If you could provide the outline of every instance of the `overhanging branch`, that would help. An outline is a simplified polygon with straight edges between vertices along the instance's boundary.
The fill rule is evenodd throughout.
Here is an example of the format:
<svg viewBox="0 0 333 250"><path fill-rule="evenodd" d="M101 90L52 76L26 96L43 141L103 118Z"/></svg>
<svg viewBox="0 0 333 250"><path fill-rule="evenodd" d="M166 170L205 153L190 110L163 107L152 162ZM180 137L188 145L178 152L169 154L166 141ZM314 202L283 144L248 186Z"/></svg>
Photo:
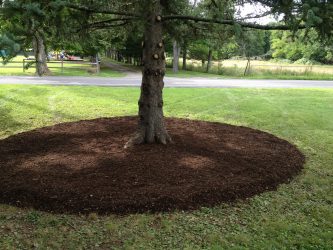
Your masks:
<svg viewBox="0 0 333 250"><path fill-rule="evenodd" d="M102 24L106 24L115 22L124 21L130 21L138 18L134 17L129 17L127 18L114 18L101 21L91 23L86 26L92 26Z"/></svg>
<svg viewBox="0 0 333 250"><path fill-rule="evenodd" d="M128 21L132 19L124 18L115 19L117 18L113 19L112 19L99 22L91 23L81 27L81 28L76 31L77 32L81 32L82 30L86 30L91 29L89 30L104 29L114 27L124 26L125 25L129 23Z"/></svg>
<svg viewBox="0 0 333 250"><path fill-rule="evenodd" d="M191 16L175 15L171 15L169 16L165 16L164 15L163 20L167 21L168 20L189 20L197 22L202 22L215 24L234 25L238 25L245 28L249 28L263 30L290 30L291 28L290 26L286 25L280 25L282 24L276 25L264 25L253 23L248 23L240 21L230 20L223 20L204 18ZM296 28L301 29L308 28L304 25L300 25Z"/></svg>
<svg viewBox="0 0 333 250"><path fill-rule="evenodd" d="M123 23L112 24L108 24L93 26L92 25L91 30L95 30L106 29L117 27L124 26L130 23L126 22L121 22Z"/></svg>
<svg viewBox="0 0 333 250"><path fill-rule="evenodd" d="M251 15L244 17L237 18L234 20L238 21L241 21L251 19L255 19L265 17L269 15L272 15L273 14L272 11L268 11L260 14L255 15Z"/></svg>

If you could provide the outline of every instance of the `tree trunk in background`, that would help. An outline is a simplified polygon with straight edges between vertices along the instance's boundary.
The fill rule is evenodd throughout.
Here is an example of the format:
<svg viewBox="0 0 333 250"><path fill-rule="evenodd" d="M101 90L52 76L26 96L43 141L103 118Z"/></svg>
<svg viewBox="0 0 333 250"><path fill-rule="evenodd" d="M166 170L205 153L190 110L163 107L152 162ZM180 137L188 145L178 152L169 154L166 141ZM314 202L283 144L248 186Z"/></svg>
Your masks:
<svg viewBox="0 0 333 250"><path fill-rule="evenodd" d="M122 57L119 51L117 51L117 61L120 62L122 61Z"/></svg>
<svg viewBox="0 0 333 250"><path fill-rule="evenodd" d="M211 68L212 62L212 51L213 50L209 49L208 59L206 71L208 73Z"/></svg>
<svg viewBox="0 0 333 250"><path fill-rule="evenodd" d="M187 69L187 44L188 43L184 42L183 49L183 60L182 69L185 70Z"/></svg>
<svg viewBox="0 0 333 250"><path fill-rule="evenodd" d="M36 62L36 73L38 76L49 75L51 74L51 72L48 67L47 64L47 57L43 38L40 34L36 33L33 38L33 46Z"/></svg>
<svg viewBox="0 0 333 250"><path fill-rule="evenodd" d="M112 58L112 49L110 48L109 47L106 51L106 57L108 58Z"/></svg>
<svg viewBox="0 0 333 250"><path fill-rule="evenodd" d="M138 129L136 133L127 143L124 147L129 147L136 144L147 143L160 143L165 144L171 141L171 139L166 130L163 112L163 100L162 93L164 85L163 79L165 74L165 54L164 45L162 39L162 33L161 10L159 0L150 0L149 13L147 23L145 29L145 38L143 46L143 59L144 65L141 89L141 93L139 101L139 116Z"/></svg>
<svg viewBox="0 0 333 250"><path fill-rule="evenodd" d="M247 63L246 67L244 71L244 76L248 74L249 73L250 63L251 58L249 57L247 57Z"/></svg>
<svg viewBox="0 0 333 250"><path fill-rule="evenodd" d="M177 41L175 40L174 39L173 46L173 72L177 73L179 70L179 62L180 48Z"/></svg>

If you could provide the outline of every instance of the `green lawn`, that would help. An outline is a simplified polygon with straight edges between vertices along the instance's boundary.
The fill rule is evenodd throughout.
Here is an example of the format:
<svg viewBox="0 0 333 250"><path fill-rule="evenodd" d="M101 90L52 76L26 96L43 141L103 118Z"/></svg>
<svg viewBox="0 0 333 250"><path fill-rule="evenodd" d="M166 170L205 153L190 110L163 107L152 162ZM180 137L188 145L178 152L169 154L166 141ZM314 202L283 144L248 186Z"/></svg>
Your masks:
<svg viewBox="0 0 333 250"><path fill-rule="evenodd" d="M93 214L88 216L56 215L29 209L20 209L0 204L0 249L119 249L282 249L332 249L333 241L333 106L333 90L307 89L296 90L220 89L165 89L165 115L222 122L258 128L284 138L297 145L307 157L307 163L302 174L289 184L283 185L275 192L268 192L247 200L231 204L225 204L212 208L203 208L199 211L152 214L136 214L125 216L100 216ZM0 138L4 138L13 134L35 128L62 122L93 118L136 114L139 89L133 88L79 87L66 87L14 85L0 85Z"/></svg>

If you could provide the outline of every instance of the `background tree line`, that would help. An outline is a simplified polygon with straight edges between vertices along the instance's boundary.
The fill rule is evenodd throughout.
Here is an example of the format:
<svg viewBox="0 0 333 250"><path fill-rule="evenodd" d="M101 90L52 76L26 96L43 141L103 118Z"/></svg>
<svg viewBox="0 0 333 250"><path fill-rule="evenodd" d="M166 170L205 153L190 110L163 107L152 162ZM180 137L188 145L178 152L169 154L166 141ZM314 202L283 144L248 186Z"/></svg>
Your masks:
<svg viewBox="0 0 333 250"><path fill-rule="evenodd" d="M250 30L238 35L234 34L226 38L207 36L200 36L197 40L187 36L177 43L179 50L173 49L173 43L176 38L169 36L166 38L167 44L166 49L167 55L173 58L176 53L180 53L176 58L182 58L184 62L181 68L186 69L186 59L193 59L202 61L202 67L207 67L208 71L211 60L224 60L234 58L241 58L245 59L249 57L253 59L267 60L274 59L292 63L307 64L333 64L333 45L332 40L324 42L320 40L316 31L312 30L307 33L304 31L299 31L294 34L289 31L270 31ZM141 59L141 37L131 33L130 35L116 41L113 41L112 46L104 49L113 51L113 59L138 65ZM111 57L112 54L105 54Z"/></svg>

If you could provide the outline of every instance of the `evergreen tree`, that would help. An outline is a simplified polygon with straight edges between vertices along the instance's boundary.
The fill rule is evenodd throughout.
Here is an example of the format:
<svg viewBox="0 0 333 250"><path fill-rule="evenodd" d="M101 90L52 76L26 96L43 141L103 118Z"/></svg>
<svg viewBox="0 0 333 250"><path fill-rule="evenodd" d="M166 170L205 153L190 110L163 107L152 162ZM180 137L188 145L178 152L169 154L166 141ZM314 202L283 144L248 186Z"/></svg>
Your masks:
<svg viewBox="0 0 333 250"><path fill-rule="evenodd" d="M40 76L50 74L50 71L47 65L47 53L46 42L48 38L52 36L54 16L56 12L50 2L45 0L44 1L6 0L2 2L1 13L1 18L7 25L2 31L6 33L10 33L12 37L19 41L21 46L20 51L23 51L32 47L34 52L36 62L36 73ZM18 51L16 49L15 53L10 53L11 56L15 56ZM6 39L6 35L1 36ZM8 50L8 47L3 49Z"/></svg>
<svg viewBox="0 0 333 250"><path fill-rule="evenodd" d="M159 143L166 144L172 140L167 131L164 123L163 112L163 98L162 93L164 85L163 79L165 72L165 46L163 28L172 22L181 22L186 25L193 22L199 24L233 26L235 30L249 29L270 30L279 30L316 29L322 38L332 36L333 24L333 5L330 0L305 0L301 1L291 0L244 0L240 1L214 0L208 0L198 1L194 8L200 11L191 11L194 2L186 0L111 0L107 1L103 0L90 1L86 0L78 0L74 1L61 1L62 11L68 11L73 16L79 16L81 26L103 29L119 26L138 26L143 30L143 62L144 66L139 104L139 120L137 132L125 146L143 143ZM263 25L235 19L234 15L235 5L247 2L260 3L270 8L273 14L284 14L284 19L282 23L269 25ZM18 22L24 31L37 31L41 38L45 38L43 30L44 20L49 20L48 16L45 16L44 11L40 11L56 5L49 1L45 6L43 0L38 3L32 2L32 5L26 5L25 10L30 12L34 18L30 25L26 25L22 18L13 21ZM8 2L14 3L22 3L17 0ZM68 22L66 26L72 26L72 22ZM48 11L53 14L57 11ZM43 19L36 17L48 17Z"/></svg>

